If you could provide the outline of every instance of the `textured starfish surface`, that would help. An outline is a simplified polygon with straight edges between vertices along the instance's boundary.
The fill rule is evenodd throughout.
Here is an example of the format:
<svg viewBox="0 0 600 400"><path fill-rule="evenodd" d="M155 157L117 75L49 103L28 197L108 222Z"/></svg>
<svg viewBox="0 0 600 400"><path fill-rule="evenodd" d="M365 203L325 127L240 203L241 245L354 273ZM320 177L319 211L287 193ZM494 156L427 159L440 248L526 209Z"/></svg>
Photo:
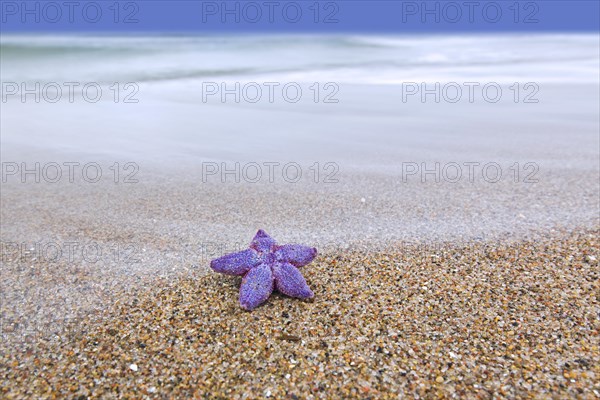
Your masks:
<svg viewBox="0 0 600 400"><path fill-rule="evenodd" d="M259 230L252 241L249 249L226 255L211 261L211 268L217 272L229 275L243 276L239 298L240 304L244 309L251 310L268 300L274 288L286 295L302 299L312 298L314 295L298 268L310 263L317 256L317 249L302 245L294 244L278 245L264 230Z"/></svg>

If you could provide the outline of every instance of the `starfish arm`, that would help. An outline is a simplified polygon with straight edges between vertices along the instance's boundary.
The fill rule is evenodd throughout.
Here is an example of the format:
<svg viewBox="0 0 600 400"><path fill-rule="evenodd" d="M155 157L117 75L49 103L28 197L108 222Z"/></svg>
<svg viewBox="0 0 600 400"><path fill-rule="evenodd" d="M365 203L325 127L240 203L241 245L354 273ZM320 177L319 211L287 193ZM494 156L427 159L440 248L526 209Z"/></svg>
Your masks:
<svg viewBox="0 0 600 400"><path fill-rule="evenodd" d="M210 265L212 269L217 272L229 275L243 275L259 262L258 255L255 250L248 249L243 251L229 254L216 259L212 260Z"/></svg>
<svg viewBox="0 0 600 400"><path fill-rule="evenodd" d="M282 293L289 296L304 299L311 298L315 295L308 286L304 278L298 269L292 265L284 262L275 264L273 268L273 273L277 290Z"/></svg>
<svg viewBox="0 0 600 400"><path fill-rule="evenodd" d="M276 241L268 235L265 231L261 229L257 232L250 245L251 248L259 252L268 252L272 250L276 245Z"/></svg>
<svg viewBox="0 0 600 400"><path fill-rule="evenodd" d="M288 244L279 247L275 252L278 260L280 261L289 263L297 267L301 267L308 264L316 257L318 249L302 245L294 244Z"/></svg>
<svg viewBox="0 0 600 400"><path fill-rule="evenodd" d="M273 275L270 266L266 264L261 264L256 267L251 269L244 277L241 284L239 302L242 307L247 310L252 310L267 300L272 293L274 284L273 279Z"/></svg>

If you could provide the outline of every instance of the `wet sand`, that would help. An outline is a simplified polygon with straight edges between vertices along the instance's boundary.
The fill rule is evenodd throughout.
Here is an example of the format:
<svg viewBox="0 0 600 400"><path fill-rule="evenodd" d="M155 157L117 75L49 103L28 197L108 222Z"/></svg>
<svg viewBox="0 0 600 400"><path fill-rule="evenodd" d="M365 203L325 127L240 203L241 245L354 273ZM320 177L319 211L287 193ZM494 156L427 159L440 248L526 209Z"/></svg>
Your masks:
<svg viewBox="0 0 600 400"><path fill-rule="evenodd" d="M276 295L252 313L242 310L236 301L240 279L196 271L174 278L138 277L138 284L114 283L104 308L50 323L29 336L22 331L31 318L12 316L4 303L3 341L0 364L2 398L40 397L101 398L135 397L288 398L395 398L399 396L475 398L510 397L596 398L600 395L599 374L600 296L598 259L600 247L597 230L543 232L536 240L504 240L459 246L448 243L435 246L405 244L386 252L326 252L302 270L316 297L311 303ZM67 276L64 271L38 269L36 277L23 270L23 261L4 262L3 276L21 276L20 283L26 285L34 280L40 289L55 285L54 279ZM98 279L90 273L71 271L82 287Z"/></svg>

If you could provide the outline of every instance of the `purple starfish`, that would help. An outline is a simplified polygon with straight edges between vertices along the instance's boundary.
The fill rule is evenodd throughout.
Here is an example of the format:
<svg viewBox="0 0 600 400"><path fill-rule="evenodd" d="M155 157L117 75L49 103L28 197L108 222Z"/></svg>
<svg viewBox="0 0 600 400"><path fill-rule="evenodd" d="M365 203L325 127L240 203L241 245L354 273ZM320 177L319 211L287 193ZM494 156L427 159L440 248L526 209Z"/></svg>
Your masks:
<svg viewBox="0 0 600 400"><path fill-rule="evenodd" d="M259 230L252 241L249 249L239 252L229 254L211 261L211 268L217 272L229 275L244 275L240 289L240 295L239 300L242 307L247 310L252 310L267 300L275 287L280 292L289 296L304 299L312 298L314 295L297 267L301 267L310 263L317 255L317 249L302 245L290 244L280 246L267 234L263 230Z"/></svg>

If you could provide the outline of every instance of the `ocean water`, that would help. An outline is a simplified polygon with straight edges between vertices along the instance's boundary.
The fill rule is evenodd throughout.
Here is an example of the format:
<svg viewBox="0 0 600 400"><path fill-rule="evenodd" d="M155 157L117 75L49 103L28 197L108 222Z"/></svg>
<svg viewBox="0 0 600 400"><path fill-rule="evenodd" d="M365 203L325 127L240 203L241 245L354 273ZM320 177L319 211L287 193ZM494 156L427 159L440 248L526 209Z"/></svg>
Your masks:
<svg viewBox="0 0 600 400"><path fill-rule="evenodd" d="M15 152L29 155L31 148L106 157L122 157L164 164L166 160L194 163L205 160L299 159L346 162L347 168L386 168L407 157L437 159L453 156L492 158L499 154L508 159L524 153L530 158L563 159L552 155L555 151L572 154L583 151L586 155L570 162L587 162L596 136L582 133L596 129L600 62L598 35L532 35L500 34L471 36L354 36L90 36L4 35L0 38L2 94L2 153L8 156ZM455 82L463 93L460 102L447 101L454 94L425 95L406 95L410 83L413 91L425 82L431 88ZM228 89L254 82L262 91L258 102L253 91L222 96ZM483 98L482 87L490 84L504 87L498 103ZM97 101L82 97L85 84L100 85L102 92ZM302 94L297 102L285 96L282 87L288 84L300 85ZM46 88L39 100L22 90L33 87ZM478 84L471 102L467 82ZM268 83L278 83L270 99ZM536 142L541 130L550 140ZM218 93L207 96L209 83ZM581 135L583 141L569 139L569 135ZM70 90L66 83L78 84Z"/></svg>
<svg viewBox="0 0 600 400"><path fill-rule="evenodd" d="M502 83L511 83L518 80L563 83L599 82L598 36L593 34L572 35L558 34L485 34L481 35L445 36L426 35L412 36L360 36L354 35L332 36L140 36L136 37L100 36L33 36L3 35L0 41L2 56L2 80L7 81L92 81L107 84L115 82L183 82L188 85L207 79L238 81L253 81L262 80L303 82L328 81L349 84L401 84L408 81L475 81L486 80Z"/></svg>

